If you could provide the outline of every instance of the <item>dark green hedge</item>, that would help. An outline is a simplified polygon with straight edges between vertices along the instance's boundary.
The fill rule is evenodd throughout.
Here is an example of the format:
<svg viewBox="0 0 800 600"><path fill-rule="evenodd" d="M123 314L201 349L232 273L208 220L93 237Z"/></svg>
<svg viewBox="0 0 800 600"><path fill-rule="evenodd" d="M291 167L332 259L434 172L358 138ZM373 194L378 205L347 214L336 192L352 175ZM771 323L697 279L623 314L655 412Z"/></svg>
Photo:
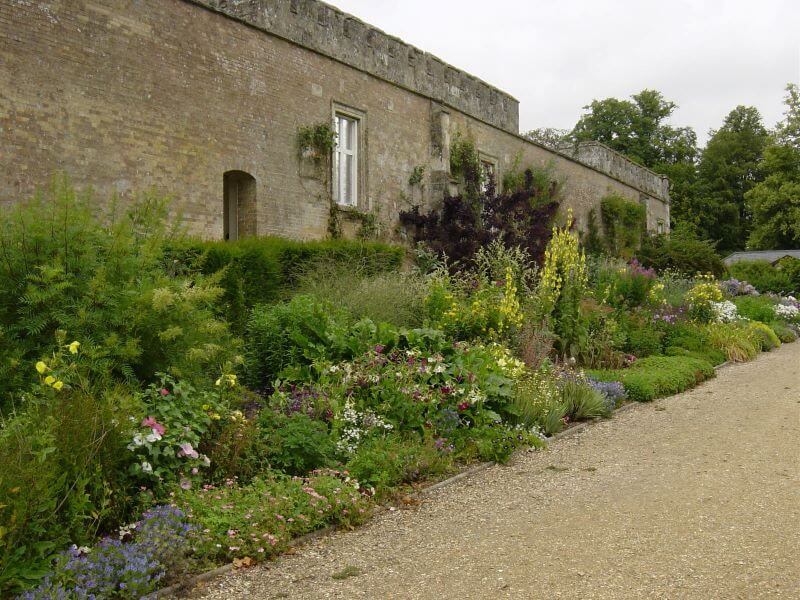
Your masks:
<svg viewBox="0 0 800 600"><path fill-rule="evenodd" d="M198 271L207 274L223 271L220 284L225 290L224 300L227 318L235 330L241 332L245 325L248 310L258 304L271 303L287 296L297 281L299 275L321 262L351 265L366 274L400 269L406 252L402 247L373 242L336 240L301 242L272 237L242 239L234 242L187 240L173 246L169 254L177 268Z"/></svg>

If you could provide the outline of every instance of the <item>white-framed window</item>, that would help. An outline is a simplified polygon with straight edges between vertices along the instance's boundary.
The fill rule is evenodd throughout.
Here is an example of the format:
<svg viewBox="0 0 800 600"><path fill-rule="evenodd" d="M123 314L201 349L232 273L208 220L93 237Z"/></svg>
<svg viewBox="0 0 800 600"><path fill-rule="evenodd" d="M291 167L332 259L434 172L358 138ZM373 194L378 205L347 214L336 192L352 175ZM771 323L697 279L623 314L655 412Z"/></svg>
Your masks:
<svg viewBox="0 0 800 600"><path fill-rule="evenodd" d="M360 119L350 115L337 112L335 118L336 145L333 158L333 188L334 200L339 204L347 206L358 206L359 165Z"/></svg>

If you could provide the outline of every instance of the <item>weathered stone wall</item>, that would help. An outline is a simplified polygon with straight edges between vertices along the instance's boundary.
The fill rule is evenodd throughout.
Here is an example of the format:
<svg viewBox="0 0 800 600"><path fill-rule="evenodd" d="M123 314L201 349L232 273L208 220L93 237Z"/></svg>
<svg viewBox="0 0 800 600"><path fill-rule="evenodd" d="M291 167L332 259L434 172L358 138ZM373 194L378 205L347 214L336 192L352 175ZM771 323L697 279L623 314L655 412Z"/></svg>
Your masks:
<svg viewBox="0 0 800 600"><path fill-rule="evenodd" d="M318 0L191 0L258 28L329 56L380 78L436 100L508 131L518 132L518 101L506 93L451 65L332 6Z"/></svg>
<svg viewBox="0 0 800 600"><path fill-rule="evenodd" d="M0 202L28 197L56 171L68 172L78 186L93 186L99 199L153 187L176 198L193 233L220 239L223 234L223 175L230 171L244 171L256 179L256 197L240 215L251 222L239 224L241 232L304 238L324 238L330 225L330 166L299 159L296 138L300 126L330 121L337 106L362 115L361 182L357 211L371 211L391 229L400 209L440 199L447 181L449 137L456 131L471 132L482 152L497 159L499 175L512 165L517 151L523 154L522 165L551 163L565 182L565 203L575 208L578 219L610 189L647 203L653 212L668 210L668 205L649 196L646 190L533 144L508 131L516 117L499 126L488 113L477 119L466 106L461 111L431 92L393 83L388 75L372 74L370 65L351 66L341 57L333 58L282 38L186 0L0 0ZM320 2L268 2L227 2L225 10L256 10L257 15L272 15L272 26L296 7L312 38L319 32L307 19L315 15L317 25L350 22L337 11L314 13ZM422 186L411 186L408 179L416 166L426 167ZM341 217L344 231L356 231L359 218Z"/></svg>

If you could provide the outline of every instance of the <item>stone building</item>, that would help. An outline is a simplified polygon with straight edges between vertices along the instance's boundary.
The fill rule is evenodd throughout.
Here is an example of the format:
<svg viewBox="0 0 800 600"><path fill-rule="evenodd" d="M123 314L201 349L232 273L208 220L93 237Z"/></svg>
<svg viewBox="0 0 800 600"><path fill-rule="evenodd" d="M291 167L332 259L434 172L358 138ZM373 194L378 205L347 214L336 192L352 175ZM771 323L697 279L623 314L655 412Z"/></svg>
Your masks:
<svg viewBox="0 0 800 600"><path fill-rule="evenodd" d="M304 239L326 237L333 216L351 233L370 214L390 229L400 211L414 204L435 204L450 186L449 145L456 133L473 138L485 167L499 178L517 162L523 166L550 166L563 182L562 202L582 220L611 191L647 205L647 227L654 232L669 227L669 181L602 145L590 144L555 152L518 135L518 101L499 89L318 0L0 0L0 201L9 202L28 197L57 171L67 172L78 186L93 186L98 199L153 188L176 197L193 232L211 238L274 234ZM331 156L315 156L312 148L299 152L298 131L322 123L333 123L340 132Z"/></svg>

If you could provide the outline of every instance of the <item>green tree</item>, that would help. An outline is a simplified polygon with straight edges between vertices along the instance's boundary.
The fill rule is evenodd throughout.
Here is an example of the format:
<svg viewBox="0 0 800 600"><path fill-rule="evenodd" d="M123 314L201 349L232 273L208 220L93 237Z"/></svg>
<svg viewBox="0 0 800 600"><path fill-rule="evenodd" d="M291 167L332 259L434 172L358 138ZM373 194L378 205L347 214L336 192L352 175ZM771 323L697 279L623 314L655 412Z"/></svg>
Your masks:
<svg viewBox="0 0 800 600"><path fill-rule="evenodd" d="M583 108L589 112L583 115L569 135L575 142L590 141L599 141L647 167L655 169L662 165L693 161L697 153L695 132L690 128L676 128L665 123L677 107L675 103L664 99L660 92L653 90L644 90L627 101L614 98L595 100Z"/></svg>
<svg viewBox="0 0 800 600"><path fill-rule="evenodd" d="M549 148L557 149L562 145L569 142L569 130L547 127L532 129L523 135L528 139Z"/></svg>
<svg viewBox="0 0 800 600"><path fill-rule="evenodd" d="M724 251L743 248L751 228L751 215L744 199L745 195L762 177L759 167L769 136L757 108L739 105L727 115L721 128L713 132L706 147L703 151L699 162L696 195L692 206L687 207L688 220L695 222L704 237L718 240L720 249Z"/></svg>
<svg viewBox="0 0 800 600"><path fill-rule="evenodd" d="M752 229L748 241L748 246L757 249L780 249L800 247L800 90L796 84L789 84L787 88L785 120L777 125L773 139L764 152L764 159L758 168L763 180L752 187L745 195L745 200L749 209L752 213Z"/></svg>

